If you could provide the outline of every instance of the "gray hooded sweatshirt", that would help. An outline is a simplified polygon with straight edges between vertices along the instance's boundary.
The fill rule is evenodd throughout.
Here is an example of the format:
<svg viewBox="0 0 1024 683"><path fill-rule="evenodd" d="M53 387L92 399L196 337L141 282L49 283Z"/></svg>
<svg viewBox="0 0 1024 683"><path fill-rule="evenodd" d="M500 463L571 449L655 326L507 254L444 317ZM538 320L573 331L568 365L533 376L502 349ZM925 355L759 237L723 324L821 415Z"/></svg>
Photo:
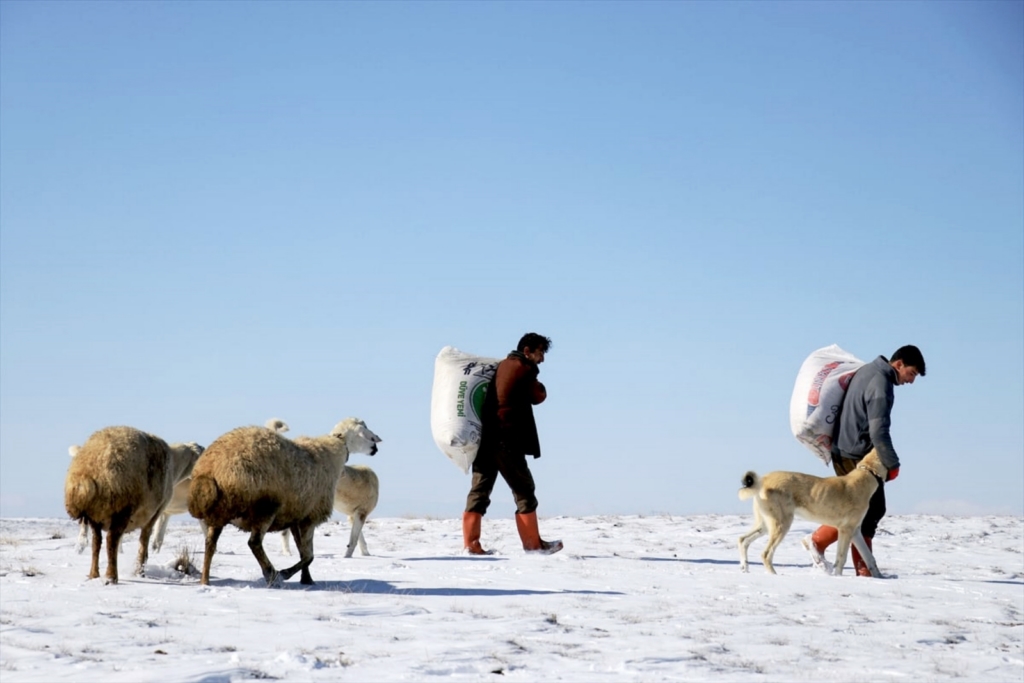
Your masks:
<svg viewBox="0 0 1024 683"><path fill-rule="evenodd" d="M833 443L833 458L837 455L854 460L861 460L872 448L876 448L883 465L890 470L899 467L900 462L890 438L890 416L894 400L893 388L897 379L895 370L883 355L856 371L848 387L837 424L838 428Z"/></svg>

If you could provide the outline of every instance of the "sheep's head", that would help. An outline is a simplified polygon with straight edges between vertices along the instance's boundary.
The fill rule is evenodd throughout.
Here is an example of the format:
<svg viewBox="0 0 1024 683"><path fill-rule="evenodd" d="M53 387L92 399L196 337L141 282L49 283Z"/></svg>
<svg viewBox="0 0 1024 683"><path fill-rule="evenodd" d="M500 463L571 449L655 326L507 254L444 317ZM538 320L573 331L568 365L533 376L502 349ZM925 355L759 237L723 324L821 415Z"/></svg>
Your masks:
<svg viewBox="0 0 1024 683"><path fill-rule="evenodd" d="M349 453L362 453L373 456L377 453L377 444L383 440L369 429L362 420L355 418L347 418L335 426L330 434L345 441Z"/></svg>
<svg viewBox="0 0 1024 683"><path fill-rule="evenodd" d="M187 473L191 471L195 463L205 450L204 447L194 442L180 443L172 444L171 448L184 456L184 471Z"/></svg>
<svg viewBox="0 0 1024 683"><path fill-rule="evenodd" d="M68 450L70 457L73 458L77 456L80 450L80 446L76 445L71 445Z"/></svg>

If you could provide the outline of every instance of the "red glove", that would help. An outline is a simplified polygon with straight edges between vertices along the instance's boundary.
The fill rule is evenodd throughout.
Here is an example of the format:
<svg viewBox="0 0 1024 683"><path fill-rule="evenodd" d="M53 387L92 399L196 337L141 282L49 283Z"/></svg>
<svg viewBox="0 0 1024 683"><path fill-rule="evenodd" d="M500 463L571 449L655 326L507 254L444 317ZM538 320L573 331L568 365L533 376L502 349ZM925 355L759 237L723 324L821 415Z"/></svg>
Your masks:
<svg viewBox="0 0 1024 683"><path fill-rule="evenodd" d="M898 477L899 473L899 466L898 466L888 471L886 481L891 481Z"/></svg>

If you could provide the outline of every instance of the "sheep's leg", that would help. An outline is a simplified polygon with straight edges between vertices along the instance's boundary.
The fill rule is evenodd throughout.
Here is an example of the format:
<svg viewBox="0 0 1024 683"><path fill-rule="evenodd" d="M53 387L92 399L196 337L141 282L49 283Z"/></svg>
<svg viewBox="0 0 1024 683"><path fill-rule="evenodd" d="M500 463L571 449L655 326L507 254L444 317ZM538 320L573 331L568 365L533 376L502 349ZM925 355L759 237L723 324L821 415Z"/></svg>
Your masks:
<svg viewBox="0 0 1024 683"><path fill-rule="evenodd" d="M124 531L123 527L116 529L112 528L107 533L107 559L106 584L117 584L119 579L117 563L118 563L118 551Z"/></svg>
<svg viewBox="0 0 1024 683"><path fill-rule="evenodd" d="M89 523L83 518L80 522L80 531L75 547L77 553L81 554L84 550L89 541Z"/></svg>
<svg viewBox="0 0 1024 683"><path fill-rule="evenodd" d="M208 585L212 559L216 551L217 543L220 535L223 530L223 526L207 526L202 520L200 525L204 527L205 539L205 546L203 567L200 584L204 585Z"/></svg>
<svg viewBox="0 0 1024 683"><path fill-rule="evenodd" d="M164 516L159 512L141 529L140 536L140 545L135 570L136 575L141 576L145 576L145 565L148 559L149 546L149 542L154 526Z"/></svg>
<svg viewBox="0 0 1024 683"><path fill-rule="evenodd" d="M282 570L281 575L284 579L288 579L297 572L301 570L301 576L300 583L306 585L314 585L308 568L314 558L313 553L313 524L296 524L291 527L292 535L300 554L300 561L292 567Z"/></svg>
<svg viewBox="0 0 1024 683"><path fill-rule="evenodd" d="M99 523L89 522L92 532L92 555L90 572L88 578L94 579L99 577L99 559L102 543L102 527Z"/></svg>
<svg viewBox="0 0 1024 683"><path fill-rule="evenodd" d="M363 532L363 524L365 524L366 517L364 515L362 518L363 522L360 526L359 541L360 551L362 555L367 556L370 554L368 551Z"/></svg>
<svg viewBox="0 0 1024 683"><path fill-rule="evenodd" d="M130 506L112 515L106 537L108 564L106 574L106 584L117 584L119 580L118 567L118 556L126 529L134 512Z"/></svg>
<svg viewBox="0 0 1024 683"><path fill-rule="evenodd" d="M362 537L362 528L366 518L364 514L360 512L349 516L350 526L351 524L350 540L346 550L345 558L351 558L354 552L357 542L360 546L361 552L364 556L369 554L366 547L365 541Z"/></svg>
<svg viewBox="0 0 1024 683"><path fill-rule="evenodd" d="M281 532L282 544L283 553L288 556L292 555L290 544L290 540L291 536L290 530L287 529Z"/></svg>
<svg viewBox="0 0 1024 683"><path fill-rule="evenodd" d="M262 544L268 525L255 528L251 531L248 546L259 564L268 586L280 586L279 572L275 569L265 552Z"/></svg>
<svg viewBox="0 0 1024 683"><path fill-rule="evenodd" d="M161 514L157 522L155 529L155 536L152 542L152 552L157 553L161 550L169 517L168 515Z"/></svg>

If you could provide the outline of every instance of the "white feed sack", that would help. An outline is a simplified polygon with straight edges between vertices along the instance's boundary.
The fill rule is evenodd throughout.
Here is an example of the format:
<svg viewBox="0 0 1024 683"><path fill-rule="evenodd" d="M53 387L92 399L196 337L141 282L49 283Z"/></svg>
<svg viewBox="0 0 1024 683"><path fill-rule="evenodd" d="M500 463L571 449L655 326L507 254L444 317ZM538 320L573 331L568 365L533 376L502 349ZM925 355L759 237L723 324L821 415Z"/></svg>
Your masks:
<svg viewBox="0 0 1024 683"><path fill-rule="evenodd" d="M492 380L499 360L467 354L451 346L445 346L436 357L431 406L431 429L434 440L443 453L464 472L468 473L479 447L481 432L481 410L488 386Z"/></svg>
<svg viewBox="0 0 1024 683"><path fill-rule="evenodd" d="M798 373L791 400L791 430L795 437L819 457L828 466L831 461L832 438L836 420L849 383L855 371L866 363L834 344L814 351L803 363Z"/></svg>

